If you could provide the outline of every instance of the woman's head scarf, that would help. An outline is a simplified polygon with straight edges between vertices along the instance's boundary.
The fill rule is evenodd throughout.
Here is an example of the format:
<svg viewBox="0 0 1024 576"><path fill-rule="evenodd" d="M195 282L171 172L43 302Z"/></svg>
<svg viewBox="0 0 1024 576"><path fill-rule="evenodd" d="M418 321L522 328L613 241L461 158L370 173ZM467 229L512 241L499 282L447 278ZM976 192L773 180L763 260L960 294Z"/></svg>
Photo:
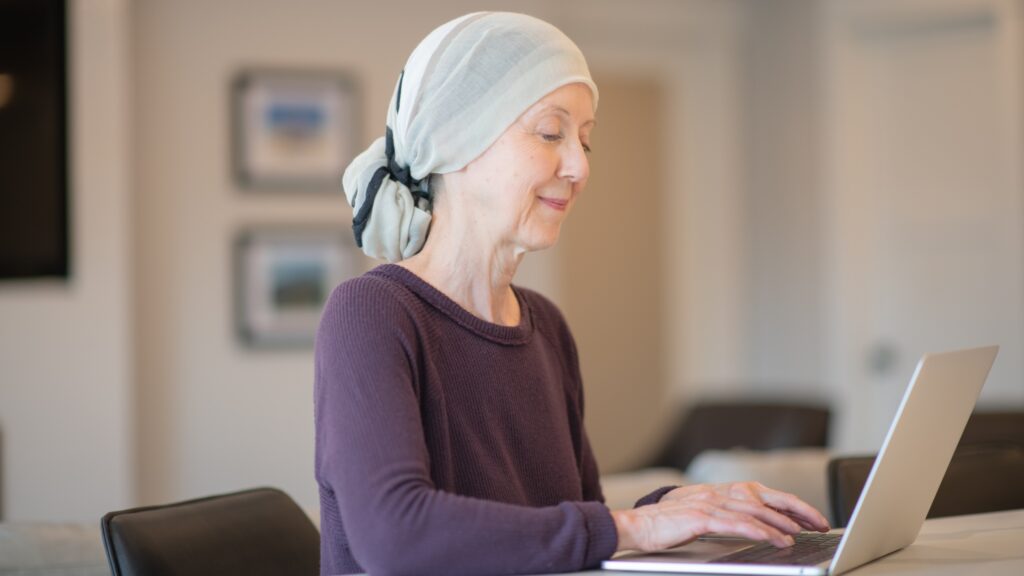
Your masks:
<svg viewBox="0 0 1024 576"><path fill-rule="evenodd" d="M344 173L343 188L354 213L353 227L357 243L369 256L393 262L418 254L425 241L431 221L430 175L458 171L480 155L527 109L553 90L571 83L583 83L591 89L596 110L598 93L581 51L563 32L542 20L518 13L481 12L465 15L436 28L414 49L398 79L388 111L385 134L352 161Z"/></svg>

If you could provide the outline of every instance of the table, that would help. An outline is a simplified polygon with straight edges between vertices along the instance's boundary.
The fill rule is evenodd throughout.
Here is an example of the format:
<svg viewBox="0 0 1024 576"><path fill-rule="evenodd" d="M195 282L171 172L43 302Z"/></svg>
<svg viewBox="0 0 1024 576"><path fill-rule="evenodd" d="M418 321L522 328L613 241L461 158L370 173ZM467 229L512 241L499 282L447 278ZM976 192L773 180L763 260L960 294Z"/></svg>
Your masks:
<svg viewBox="0 0 1024 576"><path fill-rule="evenodd" d="M916 541L908 547L849 572L853 576L891 575L949 575L982 574L986 576L1024 576L1024 509L1010 511L932 519L926 521ZM576 574L636 576L643 573L633 572L587 571Z"/></svg>

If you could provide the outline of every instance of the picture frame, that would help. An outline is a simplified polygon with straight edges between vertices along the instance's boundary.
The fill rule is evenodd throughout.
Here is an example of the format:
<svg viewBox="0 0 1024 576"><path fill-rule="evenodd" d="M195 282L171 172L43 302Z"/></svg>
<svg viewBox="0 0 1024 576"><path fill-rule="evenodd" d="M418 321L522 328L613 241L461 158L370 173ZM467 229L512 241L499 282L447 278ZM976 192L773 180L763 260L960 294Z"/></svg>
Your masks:
<svg viewBox="0 0 1024 576"><path fill-rule="evenodd" d="M63 0L13 0L0 3L0 283L34 281L68 283L75 273L71 206L74 198L70 166L70 127L73 121L69 80L70 69L68 28L71 17L70 8Z"/></svg>
<svg viewBox="0 0 1024 576"><path fill-rule="evenodd" d="M345 280L357 276L367 269L367 260L340 224L336 227L318 226L299 227L271 226L250 227L240 231L234 245L235 309L237 335L242 345L252 348L307 348L312 346L323 307L333 288Z"/></svg>
<svg viewBox="0 0 1024 576"><path fill-rule="evenodd" d="M236 183L244 189L251 190L296 192L301 191L341 193L341 177L345 168L356 155L359 138L359 105L355 81L349 74L339 71L268 69L250 69L236 73L231 89L233 170Z"/></svg>

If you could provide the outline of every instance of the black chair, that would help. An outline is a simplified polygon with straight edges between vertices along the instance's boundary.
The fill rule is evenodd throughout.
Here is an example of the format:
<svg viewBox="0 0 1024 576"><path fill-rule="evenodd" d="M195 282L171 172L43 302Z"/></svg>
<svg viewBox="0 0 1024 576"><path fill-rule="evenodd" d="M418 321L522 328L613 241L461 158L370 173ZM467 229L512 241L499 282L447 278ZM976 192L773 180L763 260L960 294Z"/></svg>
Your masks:
<svg viewBox="0 0 1024 576"><path fill-rule="evenodd" d="M302 509L282 491L271 488L259 488L176 503L112 512L105 515L101 522L102 536L113 576L155 576L302 575L319 575L319 533Z"/></svg>
<svg viewBox="0 0 1024 576"><path fill-rule="evenodd" d="M1013 444L969 444L958 447L941 483L927 517L932 518L1024 508L1024 446ZM833 458L827 467L830 506L834 526L847 526L855 506L875 460L874 456Z"/></svg>
<svg viewBox="0 0 1024 576"><path fill-rule="evenodd" d="M674 467L684 471L700 451L739 448L758 450L803 447L823 447L827 445L830 413L828 408L811 405L759 402L703 402L695 405L681 420L681 424L668 439L667 444L648 466Z"/></svg>
<svg viewBox="0 0 1024 576"><path fill-rule="evenodd" d="M959 444L963 446L968 444L1011 443L1024 446L1024 411L990 411L980 410L972 413L967 423Z"/></svg>

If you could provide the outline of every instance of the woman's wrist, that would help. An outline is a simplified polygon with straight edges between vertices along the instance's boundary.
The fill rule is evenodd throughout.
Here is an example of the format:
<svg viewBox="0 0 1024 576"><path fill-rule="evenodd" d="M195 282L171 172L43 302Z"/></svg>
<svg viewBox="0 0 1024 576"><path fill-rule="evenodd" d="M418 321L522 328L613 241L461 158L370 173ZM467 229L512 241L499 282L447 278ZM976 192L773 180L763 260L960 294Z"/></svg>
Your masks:
<svg viewBox="0 0 1024 576"><path fill-rule="evenodd" d="M613 510L611 513L616 529L617 535L617 545L616 552L638 549L634 535L636 523L631 510Z"/></svg>

